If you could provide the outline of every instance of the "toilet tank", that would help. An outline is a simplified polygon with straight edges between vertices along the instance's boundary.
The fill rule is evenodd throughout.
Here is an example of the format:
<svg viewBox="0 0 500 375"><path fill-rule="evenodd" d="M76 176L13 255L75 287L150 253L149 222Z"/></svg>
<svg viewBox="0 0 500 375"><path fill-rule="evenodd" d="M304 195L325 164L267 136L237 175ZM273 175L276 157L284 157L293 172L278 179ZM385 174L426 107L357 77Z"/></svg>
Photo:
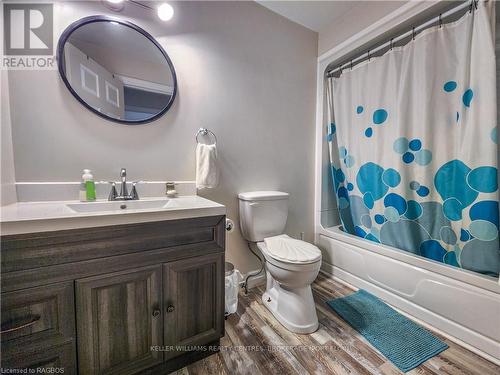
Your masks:
<svg viewBox="0 0 500 375"><path fill-rule="evenodd" d="M240 225L244 239L253 242L259 242L264 240L264 238L283 234L285 227L288 214L288 193L276 191L256 191L242 193L238 194L239 202Z"/></svg>

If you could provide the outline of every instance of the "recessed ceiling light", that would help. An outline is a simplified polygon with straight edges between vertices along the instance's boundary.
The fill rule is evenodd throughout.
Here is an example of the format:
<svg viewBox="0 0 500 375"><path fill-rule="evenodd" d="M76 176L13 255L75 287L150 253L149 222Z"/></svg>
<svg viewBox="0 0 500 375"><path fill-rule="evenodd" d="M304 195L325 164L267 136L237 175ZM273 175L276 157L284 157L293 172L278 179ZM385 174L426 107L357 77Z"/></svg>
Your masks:
<svg viewBox="0 0 500 375"><path fill-rule="evenodd" d="M173 16L174 14L174 10L172 6L170 4L166 3L162 3L158 8L157 10L158 12L158 16L162 21L166 21L170 20Z"/></svg>
<svg viewBox="0 0 500 375"><path fill-rule="evenodd" d="M106 0L109 2L114 4L118 4L123 2L123 0Z"/></svg>

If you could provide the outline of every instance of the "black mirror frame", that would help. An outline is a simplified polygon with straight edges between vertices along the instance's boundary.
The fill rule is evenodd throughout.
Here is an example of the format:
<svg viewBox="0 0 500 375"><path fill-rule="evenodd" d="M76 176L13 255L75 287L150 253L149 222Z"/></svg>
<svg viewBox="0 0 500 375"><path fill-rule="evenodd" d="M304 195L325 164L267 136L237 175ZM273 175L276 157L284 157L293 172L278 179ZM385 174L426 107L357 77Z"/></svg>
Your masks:
<svg viewBox="0 0 500 375"><path fill-rule="evenodd" d="M74 22L67 27L61 35L58 42L56 60L57 58L59 75L72 95L85 107L102 118L118 123L130 125L143 124L151 122L156 120L165 114L171 107L175 99L177 91L177 79L175 70L172 62L166 52L156 40L153 36L140 27L128 21L113 17L100 15L85 17ZM160 51L166 60L172 74L174 86L172 95L168 104L160 112L149 118L142 120L124 120L111 117L98 111L84 101L71 86L66 77L64 63L64 46L72 33L79 28L87 24L97 22L115 22L128 27L140 33L152 42Z"/></svg>

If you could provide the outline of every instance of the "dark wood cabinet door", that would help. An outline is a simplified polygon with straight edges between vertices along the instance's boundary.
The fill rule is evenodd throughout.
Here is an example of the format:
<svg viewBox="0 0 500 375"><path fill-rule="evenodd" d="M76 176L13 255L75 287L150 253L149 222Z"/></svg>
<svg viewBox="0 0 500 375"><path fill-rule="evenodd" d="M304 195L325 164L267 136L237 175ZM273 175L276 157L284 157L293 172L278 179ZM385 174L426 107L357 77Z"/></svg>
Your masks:
<svg viewBox="0 0 500 375"><path fill-rule="evenodd" d="M170 349L165 352L166 360L185 353L178 347L203 345L217 340L224 335L224 254L211 254L164 264L163 282L164 286L164 304L165 346Z"/></svg>
<svg viewBox="0 0 500 375"><path fill-rule="evenodd" d="M152 346L161 346L163 342L162 295L162 282L161 265L156 266L140 268L77 280L76 285L78 352L79 373L83 375L90 374L131 374L163 362L162 352L152 350Z"/></svg>

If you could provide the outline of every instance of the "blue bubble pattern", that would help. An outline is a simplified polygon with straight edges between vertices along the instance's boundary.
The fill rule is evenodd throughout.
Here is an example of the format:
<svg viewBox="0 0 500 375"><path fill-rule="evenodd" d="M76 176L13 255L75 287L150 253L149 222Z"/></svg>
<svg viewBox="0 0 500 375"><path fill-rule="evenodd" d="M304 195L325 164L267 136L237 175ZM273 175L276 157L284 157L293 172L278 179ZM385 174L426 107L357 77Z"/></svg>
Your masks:
<svg viewBox="0 0 500 375"><path fill-rule="evenodd" d="M402 159L405 164L410 164L414 162L421 166L425 166L429 164L432 160L432 153L430 150L422 148L422 141L419 139L415 139L409 140L405 137L400 137L395 140L393 144L393 150L397 153L402 155Z"/></svg>
<svg viewBox="0 0 500 375"><path fill-rule="evenodd" d="M472 89L467 89L464 93L462 97L462 100L465 107L469 108L471 104L474 95Z"/></svg>
<svg viewBox="0 0 500 375"><path fill-rule="evenodd" d="M399 173L395 169L391 168L384 170L383 174L382 175L382 179L385 184L390 187L393 188L397 187L400 183L401 181L401 177Z"/></svg>
<svg viewBox="0 0 500 375"><path fill-rule="evenodd" d="M424 138L412 134L400 135L392 138L393 155L398 157L394 164L386 165L355 155L345 146L337 148L340 160L331 162L331 169L342 227L345 231L367 240L386 245L448 265L498 277L500 270L498 179L497 168L491 165L471 165L458 159L438 163L438 159L433 160L433 152L438 152L439 144L435 143L432 151ZM460 113L464 114L478 100L471 89L460 92L456 81L442 82L442 89L451 98L458 101L460 108L452 106L452 120L460 120ZM372 113L372 123L365 127L363 139L372 138L379 127L388 124L390 114L385 108L379 108L372 112L358 105L355 112L365 121L364 113ZM497 142L497 126L494 126L478 144ZM337 150L335 135L338 129L332 122L327 128L327 139ZM390 132L383 136L392 136Z"/></svg>
<svg viewBox="0 0 500 375"><path fill-rule="evenodd" d="M492 275L498 275L500 266L500 256L498 248L500 222L499 217L499 203L495 200L478 200L479 195L498 190L496 167L482 166L472 169L460 160L453 160L442 165L437 171L434 177L433 198L441 198L442 202L432 201L420 201L430 196L431 188L413 180L404 187L417 194L415 199L408 199L392 190L401 186L401 173L394 168L386 168L371 162L363 164L356 175L356 186L362 197L352 193L355 186L351 183L347 183L347 188L339 188L338 193L342 224L346 231L368 240L395 247L451 266L464 268ZM462 227L457 229L453 222L460 222Z"/></svg>
<svg viewBox="0 0 500 375"><path fill-rule="evenodd" d="M420 150L422 146L422 142L418 139L414 139L409 142L409 147L411 151L418 151Z"/></svg>
<svg viewBox="0 0 500 375"><path fill-rule="evenodd" d="M373 116L373 123L377 125L381 125L382 124L387 120L388 116L388 112L384 109L378 109L374 111Z"/></svg>
<svg viewBox="0 0 500 375"><path fill-rule="evenodd" d="M449 92L450 92L454 91L457 87L457 83L454 81L449 81L445 83L443 87L444 91Z"/></svg>

